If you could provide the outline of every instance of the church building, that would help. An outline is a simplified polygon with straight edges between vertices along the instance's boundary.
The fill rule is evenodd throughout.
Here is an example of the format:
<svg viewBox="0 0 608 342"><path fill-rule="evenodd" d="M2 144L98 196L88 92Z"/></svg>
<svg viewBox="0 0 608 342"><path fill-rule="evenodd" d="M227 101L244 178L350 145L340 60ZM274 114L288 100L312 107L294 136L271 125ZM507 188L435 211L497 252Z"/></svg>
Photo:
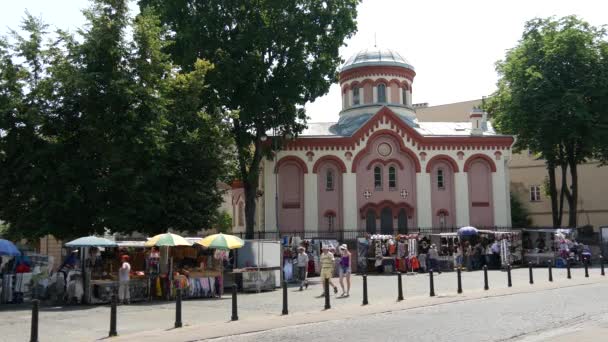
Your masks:
<svg viewBox="0 0 608 342"><path fill-rule="evenodd" d="M412 98L415 69L404 57L392 50L375 48L360 51L346 61L339 73L342 102L338 123L309 123L306 131L286 144L273 160L264 160L256 226L261 230L286 232L325 232L355 230L379 233L407 232L415 228L447 228L471 225L477 227L510 227L509 172L508 164L515 137L496 134L483 111L471 107L469 122L423 122L418 120ZM236 230L244 225L244 200L241 189L234 189L232 204Z"/></svg>

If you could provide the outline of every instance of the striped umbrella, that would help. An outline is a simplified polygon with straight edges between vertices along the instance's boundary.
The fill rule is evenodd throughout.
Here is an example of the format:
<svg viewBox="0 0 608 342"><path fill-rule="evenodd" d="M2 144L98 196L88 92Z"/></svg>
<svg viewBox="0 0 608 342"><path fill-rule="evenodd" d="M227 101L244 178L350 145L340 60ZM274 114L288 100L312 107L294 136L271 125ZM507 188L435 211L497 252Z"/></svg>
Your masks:
<svg viewBox="0 0 608 342"><path fill-rule="evenodd" d="M192 246L192 244L182 237L178 235L170 233L166 233L164 234L160 234L155 236L151 238L145 243L145 247L150 247L155 246L159 247L164 246L174 247L175 246Z"/></svg>
<svg viewBox="0 0 608 342"><path fill-rule="evenodd" d="M206 237L196 242L201 245L208 248L223 249L237 249L243 247L244 241L236 236L219 233L220 234L214 234Z"/></svg>

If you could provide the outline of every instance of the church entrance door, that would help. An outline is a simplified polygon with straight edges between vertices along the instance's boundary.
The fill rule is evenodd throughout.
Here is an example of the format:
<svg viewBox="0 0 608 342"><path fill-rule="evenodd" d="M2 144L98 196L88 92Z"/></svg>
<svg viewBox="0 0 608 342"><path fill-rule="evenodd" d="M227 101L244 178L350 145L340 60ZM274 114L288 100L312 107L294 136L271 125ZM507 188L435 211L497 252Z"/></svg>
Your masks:
<svg viewBox="0 0 608 342"><path fill-rule="evenodd" d="M398 230L400 234L407 234L408 232L408 228L407 215L405 209L402 208L399 212L398 217Z"/></svg>
<svg viewBox="0 0 608 342"><path fill-rule="evenodd" d="M369 209L366 216L366 232L371 234L375 234L376 232L376 213L371 209Z"/></svg>
<svg viewBox="0 0 608 342"><path fill-rule="evenodd" d="M384 234L393 234L393 219L392 210L390 207L386 207L382 209L381 214L381 233Z"/></svg>

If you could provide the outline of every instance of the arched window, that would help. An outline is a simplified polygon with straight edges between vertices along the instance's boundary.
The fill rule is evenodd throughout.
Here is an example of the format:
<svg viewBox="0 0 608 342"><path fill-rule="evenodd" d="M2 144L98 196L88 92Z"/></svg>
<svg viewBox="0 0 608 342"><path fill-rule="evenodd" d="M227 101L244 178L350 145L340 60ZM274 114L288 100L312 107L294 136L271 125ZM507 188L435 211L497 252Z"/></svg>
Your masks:
<svg viewBox="0 0 608 342"><path fill-rule="evenodd" d="M238 226L243 226L244 216L244 207L243 202L240 202L238 206Z"/></svg>
<svg viewBox="0 0 608 342"><path fill-rule="evenodd" d="M396 186L396 171L395 167L391 166L392 167L389 167L388 177L389 185L389 190L395 190Z"/></svg>
<svg viewBox="0 0 608 342"><path fill-rule="evenodd" d="M374 185L376 190L382 190L382 171L381 167L377 166L374 169Z"/></svg>
<svg viewBox="0 0 608 342"><path fill-rule="evenodd" d="M386 85L381 83L377 87L377 102L379 103L383 103L387 102L386 97Z"/></svg>
<svg viewBox="0 0 608 342"><path fill-rule="evenodd" d="M332 170L330 169L328 169L326 173L326 191L333 191L334 189L334 175Z"/></svg>
<svg viewBox="0 0 608 342"><path fill-rule="evenodd" d="M437 171L437 185L438 189L442 190L445 189L444 174L444 172L442 168L439 168Z"/></svg>
<svg viewBox="0 0 608 342"><path fill-rule="evenodd" d="M360 88L357 86L356 86L352 88L353 94L353 105L359 105L360 103Z"/></svg>
<svg viewBox="0 0 608 342"><path fill-rule="evenodd" d="M406 88L405 87L401 88L402 90L402 103L403 105L407 105L408 104L407 101L407 92L408 92Z"/></svg>
<svg viewBox="0 0 608 342"><path fill-rule="evenodd" d="M335 230L335 224L336 218L335 214L331 213L328 213L326 216L327 231L332 232Z"/></svg>
<svg viewBox="0 0 608 342"><path fill-rule="evenodd" d="M441 228L445 228L446 226L446 213L443 211L441 211L438 216L439 216L439 224Z"/></svg>

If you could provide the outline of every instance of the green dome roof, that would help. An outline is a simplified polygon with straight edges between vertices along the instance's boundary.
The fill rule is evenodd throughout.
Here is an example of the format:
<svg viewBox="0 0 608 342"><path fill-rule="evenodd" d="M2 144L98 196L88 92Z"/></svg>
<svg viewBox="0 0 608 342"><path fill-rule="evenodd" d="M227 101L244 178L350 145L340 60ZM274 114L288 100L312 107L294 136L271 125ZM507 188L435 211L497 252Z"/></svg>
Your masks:
<svg viewBox="0 0 608 342"><path fill-rule="evenodd" d="M396 51L388 49L371 48L373 49L366 49L362 50L350 57L342 67L341 71L345 71L351 69L364 66L399 66L413 70L415 69L407 60Z"/></svg>

